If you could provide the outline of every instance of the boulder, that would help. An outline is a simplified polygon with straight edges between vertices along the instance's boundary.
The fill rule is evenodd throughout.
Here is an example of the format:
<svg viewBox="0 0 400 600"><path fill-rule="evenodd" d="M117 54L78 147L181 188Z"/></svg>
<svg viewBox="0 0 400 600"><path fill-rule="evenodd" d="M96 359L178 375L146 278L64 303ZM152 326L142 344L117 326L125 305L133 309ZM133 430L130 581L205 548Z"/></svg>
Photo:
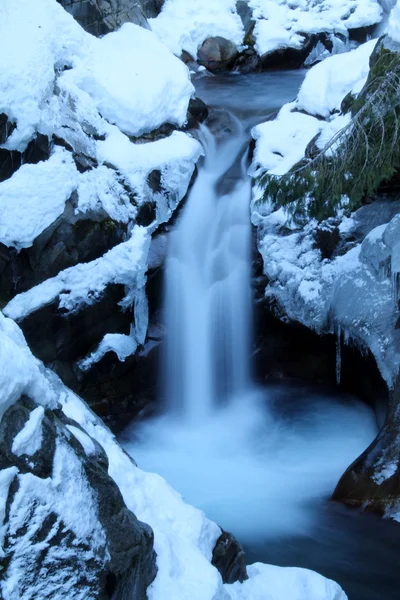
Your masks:
<svg viewBox="0 0 400 600"><path fill-rule="evenodd" d="M217 568L221 575L224 583L231 584L237 581L243 583L248 577L246 567L246 555L241 545L232 534L222 530L221 536L218 539L214 548L212 558L212 564Z"/></svg>
<svg viewBox="0 0 400 600"><path fill-rule="evenodd" d="M0 477L7 482L4 521L2 532L2 545L4 552L2 563L2 582L15 597L50 598L59 597L60 589L71 598L92 598L121 600L128 596L140 600L147 600L146 589L153 581L157 572L156 557L153 547L153 532L149 526L140 522L124 503L120 490L108 473L108 460L103 448L75 422L65 416L61 409L51 410L40 407L27 397L23 397L4 414L0 425Z"/></svg>
<svg viewBox="0 0 400 600"><path fill-rule="evenodd" d="M211 71L219 71L229 69L234 63L238 55L238 51L235 45L231 41L219 36L207 38L200 48L198 54L198 61L200 65L204 66Z"/></svg>

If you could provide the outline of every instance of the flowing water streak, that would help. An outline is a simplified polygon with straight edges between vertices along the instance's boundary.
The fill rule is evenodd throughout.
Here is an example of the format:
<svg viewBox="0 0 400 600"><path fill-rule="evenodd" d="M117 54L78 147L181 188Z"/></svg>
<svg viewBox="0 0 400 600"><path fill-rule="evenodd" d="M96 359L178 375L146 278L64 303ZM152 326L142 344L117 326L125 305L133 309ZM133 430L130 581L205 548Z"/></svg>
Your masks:
<svg viewBox="0 0 400 600"><path fill-rule="evenodd" d="M249 216L250 180L246 175L246 136L242 124L231 114L228 139L217 140L205 126L200 132L206 156L177 227L171 236L166 272L165 322L168 333L165 380L170 408L185 419L198 420L210 415L217 402L226 396L242 392L249 383L249 369L251 318L250 266L250 221Z"/></svg>

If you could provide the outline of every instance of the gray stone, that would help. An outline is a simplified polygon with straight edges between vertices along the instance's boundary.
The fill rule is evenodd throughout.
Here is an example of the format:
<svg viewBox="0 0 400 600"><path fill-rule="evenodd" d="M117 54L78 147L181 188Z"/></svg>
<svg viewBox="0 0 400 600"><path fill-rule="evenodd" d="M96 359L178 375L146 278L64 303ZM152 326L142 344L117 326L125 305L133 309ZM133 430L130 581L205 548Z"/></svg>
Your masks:
<svg viewBox="0 0 400 600"><path fill-rule="evenodd" d="M217 568L221 575L224 583L231 584L237 581L242 582L248 578L246 567L246 555L241 545L231 533L223 531L217 541L213 551L212 564Z"/></svg>
<svg viewBox="0 0 400 600"><path fill-rule="evenodd" d="M222 37L218 36L206 39L202 45L198 53L198 62L211 71L216 71L228 69L232 66L238 55L238 51L235 45L230 41Z"/></svg>
<svg viewBox="0 0 400 600"><path fill-rule="evenodd" d="M131 22L145 28L150 28L146 19L156 17L161 10L164 0L57 0L82 26L85 30L94 35L100 36L113 31L126 22Z"/></svg>

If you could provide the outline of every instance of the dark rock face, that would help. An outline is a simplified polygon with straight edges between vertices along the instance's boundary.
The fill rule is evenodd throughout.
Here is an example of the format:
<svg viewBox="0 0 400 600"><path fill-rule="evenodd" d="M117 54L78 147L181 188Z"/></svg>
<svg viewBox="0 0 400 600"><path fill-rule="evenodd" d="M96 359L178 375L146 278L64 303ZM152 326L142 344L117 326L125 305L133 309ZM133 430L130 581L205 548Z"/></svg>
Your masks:
<svg viewBox="0 0 400 600"><path fill-rule="evenodd" d="M49 159L50 153L50 143L47 137L41 134L37 134L35 138L29 142L28 146L24 152L12 151L0 148L0 182L4 181L9 178L24 164L36 164L41 161ZM3 136L0 129L0 139L5 136L5 130L3 130ZM11 128L9 128L7 133L9 134Z"/></svg>
<svg viewBox="0 0 400 600"><path fill-rule="evenodd" d="M212 564L217 568L221 575L224 583L231 584L237 581L243 583L248 577L246 567L246 555L241 545L232 534L223 531L217 541L213 551Z"/></svg>
<svg viewBox="0 0 400 600"><path fill-rule="evenodd" d="M369 447L346 471L341 478L333 494L333 499L353 507L358 507L384 515L398 514L400 502L400 459L398 442L400 434L400 375L391 394L386 419L382 428L377 437Z"/></svg>
<svg viewBox="0 0 400 600"><path fill-rule="evenodd" d="M94 35L100 36L113 31L126 22L132 22L142 27L149 28L146 18L154 18L160 13L164 0L57 0L82 26L85 30Z"/></svg>
<svg viewBox="0 0 400 600"><path fill-rule="evenodd" d="M101 256L117 244L125 240L126 234L126 225L113 221L104 214L79 216L74 215L74 202L66 202L64 213L34 240L32 247L23 249L19 252L13 247L7 247L0 243L0 307L17 294L25 291L47 279L57 275L61 271L79 263L91 261Z"/></svg>
<svg viewBox="0 0 400 600"><path fill-rule="evenodd" d="M2 580L7 583L9 574L18 569L16 596L58 598L62 589L71 598L101 599L124 599L129 590L130 597L140 600L146 600L146 589L154 579L157 571L153 546L153 534L150 527L140 522L127 508L118 487L108 474L108 460L103 448L60 410L39 409L29 398L23 397L6 412L0 424L0 469L17 468L9 488L5 515L4 554ZM39 444L28 454L19 451L14 445L17 436L32 414L32 410L42 410ZM89 442L90 453L74 434L74 429ZM69 512L76 502L76 509L71 516Z"/></svg>
<svg viewBox="0 0 400 600"><path fill-rule="evenodd" d="M198 62L211 71L216 71L228 69L233 65L238 55L237 47L230 41L222 37L218 36L206 39L200 48L198 54Z"/></svg>
<svg viewBox="0 0 400 600"><path fill-rule="evenodd" d="M191 129L196 127L207 119L209 112L207 105L199 98L195 97L190 100L188 110L188 119L186 129Z"/></svg>

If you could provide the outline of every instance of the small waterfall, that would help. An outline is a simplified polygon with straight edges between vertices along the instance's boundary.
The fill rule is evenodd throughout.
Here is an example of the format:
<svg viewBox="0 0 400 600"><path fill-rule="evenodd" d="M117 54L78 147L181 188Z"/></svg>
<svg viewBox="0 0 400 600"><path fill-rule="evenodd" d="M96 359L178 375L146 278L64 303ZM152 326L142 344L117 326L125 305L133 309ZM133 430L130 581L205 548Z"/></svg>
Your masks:
<svg viewBox="0 0 400 600"><path fill-rule="evenodd" d="M250 345L251 341L250 236L249 206L251 190L250 180L246 174L247 145L245 132L240 122L230 114L229 135L221 140L204 127L201 131L201 139L205 148L205 159L176 229L171 236L166 271L165 319L168 335L165 365L165 381L169 408L186 419L195 420L203 419L211 414L215 406L226 398L244 390L249 382Z"/></svg>

